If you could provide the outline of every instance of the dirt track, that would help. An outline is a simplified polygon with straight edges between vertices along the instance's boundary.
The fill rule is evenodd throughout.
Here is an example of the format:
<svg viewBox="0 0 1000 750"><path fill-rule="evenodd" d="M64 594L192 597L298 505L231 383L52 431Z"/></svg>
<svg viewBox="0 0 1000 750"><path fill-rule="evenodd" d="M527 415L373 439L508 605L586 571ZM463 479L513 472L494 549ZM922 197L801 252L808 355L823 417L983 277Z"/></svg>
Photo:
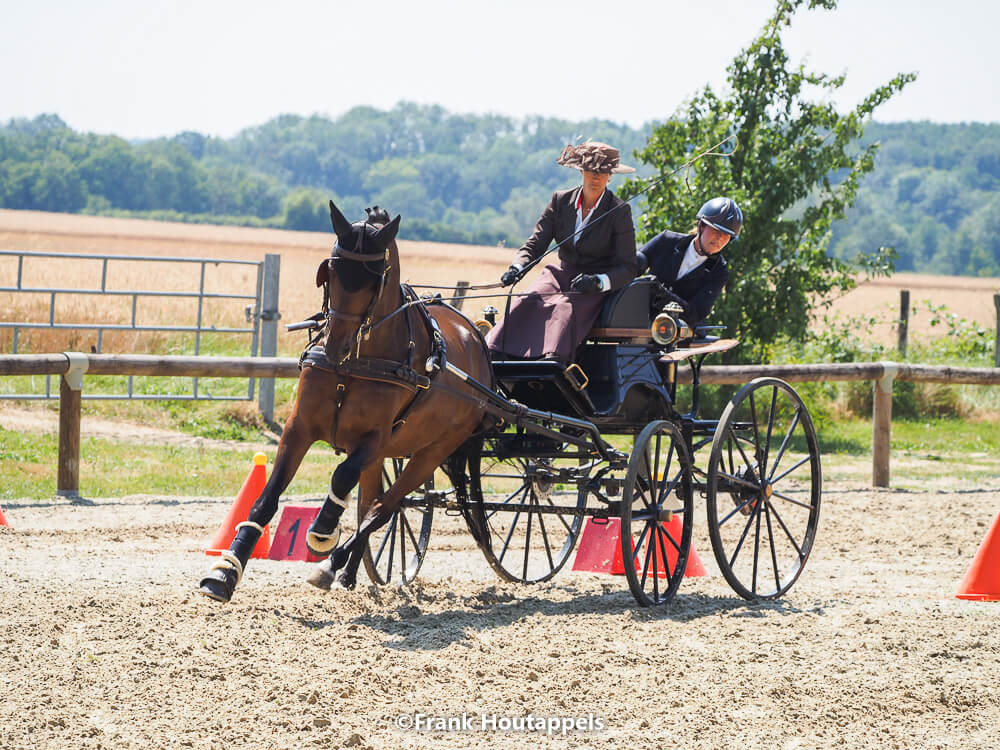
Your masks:
<svg viewBox="0 0 1000 750"><path fill-rule="evenodd" d="M219 605L191 592L209 562L202 550L229 504L226 499L133 497L99 500L91 508L50 500L10 502L3 508L14 529L0 529L0 645L5 663L0 676L0 748L538 747L987 747L1000 743L1000 630L995 626L1000 605L956 600L952 594L1000 505L1000 481L987 488L957 484L948 492L869 491L860 485L827 486L817 546L799 582L782 601L753 605L733 596L719 575L685 581L673 605L659 612L637 609L622 578L562 571L552 584L516 588L496 581L462 527L439 514L420 581L408 590L378 590L363 583L353 592L324 593L303 583L308 564L254 560L231 605ZM548 737L537 732L432 732L398 728L396 716L431 716L594 717L604 728ZM694 545L710 572L715 564L700 528Z"/></svg>

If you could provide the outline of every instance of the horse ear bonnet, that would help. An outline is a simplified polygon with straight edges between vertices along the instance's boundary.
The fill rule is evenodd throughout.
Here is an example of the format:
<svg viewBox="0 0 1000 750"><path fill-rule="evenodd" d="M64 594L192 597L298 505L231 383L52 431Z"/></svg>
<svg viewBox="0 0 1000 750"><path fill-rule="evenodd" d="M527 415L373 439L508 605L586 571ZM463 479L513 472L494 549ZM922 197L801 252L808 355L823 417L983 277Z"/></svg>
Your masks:
<svg viewBox="0 0 1000 750"><path fill-rule="evenodd" d="M401 215L397 215L394 219L377 231L375 237L379 243L386 246L394 240L398 231L401 219Z"/></svg>
<svg viewBox="0 0 1000 750"><path fill-rule="evenodd" d="M339 244L346 247L350 244L350 240L352 236L352 225L343 215L336 206L332 200L329 201L330 213L333 230L337 235Z"/></svg>
<svg viewBox="0 0 1000 750"><path fill-rule="evenodd" d="M316 286L321 287L326 283L329 277L330 259L324 259L317 268L316 277Z"/></svg>

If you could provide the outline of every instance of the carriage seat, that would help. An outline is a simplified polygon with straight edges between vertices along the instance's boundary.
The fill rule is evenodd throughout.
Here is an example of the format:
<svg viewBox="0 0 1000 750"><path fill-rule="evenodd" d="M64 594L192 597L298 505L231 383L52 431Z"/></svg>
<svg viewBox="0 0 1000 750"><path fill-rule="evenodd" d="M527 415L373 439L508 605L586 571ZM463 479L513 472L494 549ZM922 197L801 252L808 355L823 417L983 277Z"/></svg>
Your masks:
<svg viewBox="0 0 1000 750"><path fill-rule="evenodd" d="M652 294L656 282L653 277L639 277L626 286L610 294L604 302L600 313L587 337L589 341L606 342L651 343L651 319L650 315Z"/></svg>

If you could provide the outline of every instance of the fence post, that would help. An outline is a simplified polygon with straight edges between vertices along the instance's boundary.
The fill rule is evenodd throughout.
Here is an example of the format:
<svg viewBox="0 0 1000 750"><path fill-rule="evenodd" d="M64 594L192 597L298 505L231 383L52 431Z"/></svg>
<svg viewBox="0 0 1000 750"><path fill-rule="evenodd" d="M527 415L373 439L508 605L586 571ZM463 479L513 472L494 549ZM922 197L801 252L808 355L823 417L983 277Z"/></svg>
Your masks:
<svg viewBox="0 0 1000 750"><path fill-rule="evenodd" d="M993 299L996 311L997 317L996 337L995 342L994 359L995 367L1000 367L1000 293L995 293Z"/></svg>
<svg viewBox="0 0 1000 750"><path fill-rule="evenodd" d="M86 354L68 351L65 355L69 361L69 368L61 378L57 486L57 495L79 500L80 432L82 384L83 376L89 365L89 360Z"/></svg>
<svg viewBox="0 0 1000 750"><path fill-rule="evenodd" d="M277 353L277 328L280 317L279 308L280 254L265 254L261 307L259 315L261 321L260 332L260 356L265 357L274 357ZM261 378L259 382L258 400L260 413L267 424L273 423L274 415L274 393L275 387L273 378Z"/></svg>
<svg viewBox="0 0 1000 750"><path fill-rule="evenodd" d="M458 310L461 310L464 303L464 300L471 282L460 280L456 282L456 287L455 292L451 301L451 305Z"/></svg>
<svg viewBox="0 0 1000 750"><path fill-rule="evenodd" d="M908 289L900 290L900 314L898 324L898 351L901 357L905 359L907 347L908 329L908 320L910 304L910 292Z"/></svg>
<svg viewBox="0 0 1000 750"><path fill-rule="evenodd" d="M883 374L874 384L872 453L873 459L873 487L888 487L890 472L889 467L891 430L892 396L893 382L899 368L898 364L891 362L882 362Z"/></svg>

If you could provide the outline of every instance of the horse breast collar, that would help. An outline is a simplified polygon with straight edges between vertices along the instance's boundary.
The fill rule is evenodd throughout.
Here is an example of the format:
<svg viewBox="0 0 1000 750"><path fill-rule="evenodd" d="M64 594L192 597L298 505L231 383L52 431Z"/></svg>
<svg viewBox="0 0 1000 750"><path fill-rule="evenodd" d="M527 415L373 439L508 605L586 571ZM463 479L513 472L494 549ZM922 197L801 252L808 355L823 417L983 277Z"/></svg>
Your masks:
<svg viewBox="0 0 1000 750"><path fill-rule="evenodd" d="M429 376L420 374L413 367L414 345L409 307L404 315L408 330L408 345L405 361L397 361L384 358L350 355L339 362L331 362L324 346L319 344L320 335L311 340L299 360L299 368L310 367L339 375L341 379L337 386L334 420L331 430L331 445L338 450L335 439L338 414L346 398L346 385L350 377L404 387L414 395L394 421L393 430L401 427L423 393L429 390L436 376L445 366L447 355L444 339L437 322L411 287L402 283L401 290L404 304L416 309L427 331L431 349L425 363L425 369ZM324 311L323 316L329 320L334 315ZM358 331L358 348L360 346L362 327Z"/></svg>

